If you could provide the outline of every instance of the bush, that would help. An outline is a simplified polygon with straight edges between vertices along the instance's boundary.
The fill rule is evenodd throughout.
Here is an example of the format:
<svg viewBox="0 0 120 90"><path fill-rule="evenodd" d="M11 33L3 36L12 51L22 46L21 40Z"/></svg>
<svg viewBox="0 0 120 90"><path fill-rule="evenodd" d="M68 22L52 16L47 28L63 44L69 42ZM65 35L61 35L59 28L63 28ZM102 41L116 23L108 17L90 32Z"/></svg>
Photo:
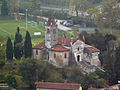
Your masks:
<svg viewBox="0 0 120 90"><path fill-rule="evenodd" d="M10 74L9 74L5 76L5 81L10 87L15 88L17 87L17 83L15 78L14 75Z"/></svg>
<svg viewBox="0 0 120 90"><path fill-rule="evenodd" d="M5 64L5 60L0 60L0 68L2 68Z"/></svg>

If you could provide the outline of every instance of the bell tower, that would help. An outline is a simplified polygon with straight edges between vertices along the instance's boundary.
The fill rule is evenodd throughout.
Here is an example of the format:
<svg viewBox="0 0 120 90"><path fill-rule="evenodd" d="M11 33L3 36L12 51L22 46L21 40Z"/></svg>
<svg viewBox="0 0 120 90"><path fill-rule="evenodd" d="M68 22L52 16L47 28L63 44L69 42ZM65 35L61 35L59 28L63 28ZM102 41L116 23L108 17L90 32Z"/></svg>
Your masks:
<svg viewBox="0 0 120 90"><path fill-rule="evenodd" d="M58 31L56 22L52 13L50 13L50 15L48 19L48 21L45 27L46 31L45 32L45 45L47 48L51 48L52 47L58 43Z"/></svg>

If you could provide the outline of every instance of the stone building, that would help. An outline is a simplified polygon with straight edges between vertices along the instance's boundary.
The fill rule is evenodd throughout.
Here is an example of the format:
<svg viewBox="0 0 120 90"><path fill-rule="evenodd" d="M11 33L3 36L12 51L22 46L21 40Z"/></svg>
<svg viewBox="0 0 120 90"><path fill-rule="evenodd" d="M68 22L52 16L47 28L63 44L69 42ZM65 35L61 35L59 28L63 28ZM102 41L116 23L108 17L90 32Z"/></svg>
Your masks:
<svg viewBox="0 0 120 90"><path fill-rule="evenodd" d="M96 48L92 46L85 44L85 42L79 38L74 39L72 38L67 38L65 34L64 33L62 37L58 37L58 31L57 27L56 22L52 14L51 14L45 27L46 28L45 35L45 41L44 41L33 47L33 58L35 58L39 60L44 57L46 57L49 63L50 63L58 67L62 67L76 64L77 65L81 66L86 72L92 72L99 68L100 68L100 61L98 57L100 51Z"/></svg>

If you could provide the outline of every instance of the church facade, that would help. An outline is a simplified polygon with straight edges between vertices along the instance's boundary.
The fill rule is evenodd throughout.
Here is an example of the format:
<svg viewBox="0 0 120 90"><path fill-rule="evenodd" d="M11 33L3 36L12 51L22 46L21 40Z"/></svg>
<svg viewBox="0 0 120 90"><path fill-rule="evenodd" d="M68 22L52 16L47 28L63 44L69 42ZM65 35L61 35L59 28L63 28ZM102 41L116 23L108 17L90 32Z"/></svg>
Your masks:
<svg viewBox="0 0 120 90"><path fill-rule="evenodd" d="M33 58L35 58L39 60L44 57L47 57L48 62L58 67L62 67L67 66L78 65L85 69L83 70L88 70L88 72L92 72L96 70L101 65L98 56L100 52L98 49L92 46L85 44L85 42L79 38L74 39L72 38L67 38L65 34L64 33L62 37L58 37L58 30L55 19L54 18L52 14L51 14L45 27L46 31L45 32L45 40L37 45L34 46L32 50L33 52ZM90 71L91 70L93 71Z"/></svg>

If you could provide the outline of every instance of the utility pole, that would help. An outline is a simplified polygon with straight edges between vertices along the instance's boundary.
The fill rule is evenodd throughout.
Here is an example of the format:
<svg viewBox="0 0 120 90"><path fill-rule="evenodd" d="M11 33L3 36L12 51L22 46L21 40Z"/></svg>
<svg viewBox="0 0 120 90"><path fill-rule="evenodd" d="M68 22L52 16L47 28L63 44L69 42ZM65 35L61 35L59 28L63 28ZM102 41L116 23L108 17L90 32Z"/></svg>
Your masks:
<svg viewBox="0 0 120 90"><path fill-rule="evenodd" d="M26 10L26 32L28 30L27 19L28 18L27 16L28 12L27 14L28 10L27 8Z"/></svg>

